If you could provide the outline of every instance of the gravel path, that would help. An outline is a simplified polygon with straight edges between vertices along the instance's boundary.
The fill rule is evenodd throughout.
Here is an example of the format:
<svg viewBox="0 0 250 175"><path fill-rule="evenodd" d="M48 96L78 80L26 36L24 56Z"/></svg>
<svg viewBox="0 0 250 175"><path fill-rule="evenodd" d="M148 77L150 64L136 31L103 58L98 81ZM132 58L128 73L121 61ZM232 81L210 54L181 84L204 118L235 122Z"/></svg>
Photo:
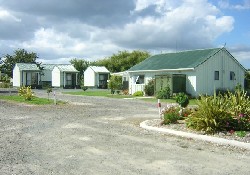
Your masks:
<svg viewBox="0 0 250 175"><path fill-rule="evenodd" d="M108 174L146 174L150 175L159 174L218 174L222 175L227 174L238 174L245 175L249 174L250 152L232 147L215 145L210 143L198 141L152 132L139 128L139 123L147 119L158 118L156 104L137 100L114 99L97 97L88 97L65 95L61 95L57 92L57 98L71 102L69 104L63 105L34 106L0 101L0 174ZM36 91L37 95L46 97L47 94L43 91Z"/></svg>

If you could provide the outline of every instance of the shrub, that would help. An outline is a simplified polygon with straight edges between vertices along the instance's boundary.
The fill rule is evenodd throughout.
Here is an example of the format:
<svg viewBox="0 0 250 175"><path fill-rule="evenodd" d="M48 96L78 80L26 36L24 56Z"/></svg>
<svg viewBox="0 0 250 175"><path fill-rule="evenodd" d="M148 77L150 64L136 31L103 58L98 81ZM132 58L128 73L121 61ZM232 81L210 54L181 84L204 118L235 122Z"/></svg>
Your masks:
<svg viewBox="0 0 250 175"><path fill-rule="evenodd" d="M211 97L207 97L201 96L201 98L198 102L198 110L196 111L186 119L187 128L188 127L199 131L203 131L206 133L214 133L218 131L228 130L232 128L230 128L230 122L231 124L233 119L232 116L228 111L227 113L228 102L224 99L222 95L217 96L215 95Z"/></svg>
<svg viewBox="0 0 250 175"><path fill-rule="evenodd" d="M52 91L52 89L51 88L47 88L48 99L49 101L49 95Z"/></svg>
<svg viewBox="0 0 250 175"><path fill-rule="evenodd" d="M118 90L122 89L122 77L120 76L111 76L109 81L108 84L108 88L112 90L110 91L114 90Z"/></svg>
<svg viewBox="0 0 250 175"><path fill-rule="evenodd" d="M0 88L10 88L10 83L6 82L0 82Z"/></svg>
<svg viewBox="0 0 250 175"><path fill-rule="evenodd" d="M89 88L85 86L81 86L81 88L84 92L85 91Z"/></svg>
<svg viewBox="0 0 250 175"><path fill-rule="evenodd" d="M179 113L179 108L177 108L177 107L173 105L171 105L167 106L167 107L163 109L162 113L163 117L163 124L177 123L177 120L181 119L181 117Z"/></svg>
<svg viewBox="0 0 250 175"><path fill-rule="evenodd" d="M154 79L153 79L149 81L147 85L145 85L144 91L145 89L145 94L149 96L153 96L154 95L155 81Z"/></svg>
<svg viewBox="0 0 250 175"><path fill-rule="evenodd" d="M31 89L31 86L26 87L22 86L24 87L20 87L18 91L18 95L24 97L25 99L26 100L31 101L34 96L34 95Z"/></svg>
<svg viewBox="0 0 250 175"><path fill-rule="evenodd" d="M171 90L169 86L168 86L164 88L157 92L156 98L157 97L159 99L169 99L171 96Z"/></svg>
<svg viewBox="0 0 250 175"><path fill-rule="evenodd" d="M216 95L216 94L212 97L205 96L201 96L198 102L198 110L191 114L186 120L187 126L196 130L204 131L207 133L214 133L218 131L224 131L222 130L231 131L250 131L250 100L246 92L242 91L240 87L236 88L234 93L229 91L227 93Z"/></svg>
<svg viewBox="0 0 250 175"><path fill-rule="evenodd" d="M228 102L228 110L230 110L234 116L240 116L238 115L243 114L249 117L250 117L250 101L249 97L246 92L240 90L236 90L234 93L228 92L228 94L224 96Z"/></svg>
<svg viewBox="0 0 250 175"><path fill-rule="evenodd" d="M143 91L138 91L134 93L133 96L143 96L144 95Z"/></svg>
<svg viewBox="0 0 250 175"><path fill-rule="evenodd" d="M185 119L191 115L192 115L192 113L196 110L198 110L196 108L192 109L193 108L184 108L186 109L182 109L181 112L179 110L180 115L180 119Z"/></svg>
<svg viewBox="0 0 250 175"><path fill-rule="evenodd" d="M128 95L129 94L129 90L127 89L126 89L122 91L123 95Z"/></svg>
<svg viewBox="0 0 250 175"><path fill-rule="evenodd" d="M189 102L188 96L184 93L178 93L176 97L176 101L180 106L184 108L188 106Z"/></svg>

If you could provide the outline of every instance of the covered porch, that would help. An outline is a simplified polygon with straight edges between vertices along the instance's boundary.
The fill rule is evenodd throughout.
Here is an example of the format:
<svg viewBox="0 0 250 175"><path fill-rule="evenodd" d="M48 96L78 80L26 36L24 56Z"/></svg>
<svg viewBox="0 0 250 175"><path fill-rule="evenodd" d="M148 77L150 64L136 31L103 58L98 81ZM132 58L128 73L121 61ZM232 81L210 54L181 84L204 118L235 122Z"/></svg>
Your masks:
<svg viewBox="0 0 250 175"><path fill-rule="evenodd" d="M24 86L31 86L31 88L41 88L41 71L36 71L25 70L21 71L21 84L19 85Z"/></svg>
<svg viewBox="0 0 250 175"><path fill-rule="evenodd" d="M185 74L164 74L162 75L153 75L150 77L145 77L145 75L143 75L133 76L131 81L130 81L131 83L129 87L129 93L132 94L133 94L138 91L143 91L144 93L145 85L147 85L148 81L152 79L155 79L155 91L154 89L155 94L162 89L168 86L171 90L172 95L173 93L186 92L186 82L187 82Z"/></svg>
<svg viewBox="0 0 250 175"><path fill-rule="evenodd" d="M77 79L78 73L74 72L63 72L63 88L68 89L72 89L77 87L78 83Z"/></svg>

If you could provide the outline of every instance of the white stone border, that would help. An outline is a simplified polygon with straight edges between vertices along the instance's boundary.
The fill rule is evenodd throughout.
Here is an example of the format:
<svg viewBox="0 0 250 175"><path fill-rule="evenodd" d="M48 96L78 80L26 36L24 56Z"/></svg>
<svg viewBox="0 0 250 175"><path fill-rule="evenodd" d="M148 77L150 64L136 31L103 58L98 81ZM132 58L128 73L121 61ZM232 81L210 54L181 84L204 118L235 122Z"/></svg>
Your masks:
<svg viewBox="0 0 250 175"><path fill-rule="evenodd" d="M250 150L250 143L246 143L238 141L225 139L224 138L220 138L204 135L200 135L192 133L182 132L184 131L179 131L163 128L161 128L149 126L147 124L149 120L147 120L140 123L140 127L148 130L155 131L159 132L166 133L183 137L206 141L222 145L229 145L238 147Z"/></svg>

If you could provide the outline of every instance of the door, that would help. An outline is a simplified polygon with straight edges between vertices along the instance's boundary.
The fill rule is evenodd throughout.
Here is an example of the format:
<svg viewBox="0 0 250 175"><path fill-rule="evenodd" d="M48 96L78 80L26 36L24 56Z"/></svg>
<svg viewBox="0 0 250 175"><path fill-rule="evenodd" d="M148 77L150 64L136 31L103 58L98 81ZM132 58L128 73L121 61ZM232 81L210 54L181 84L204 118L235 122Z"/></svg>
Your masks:
<svg viewBox="0 0 250 175"><path fill-rule="evenodd" d="M174 74L173 77L173 93L186 92L186 75L182 74Z"/></svg>

